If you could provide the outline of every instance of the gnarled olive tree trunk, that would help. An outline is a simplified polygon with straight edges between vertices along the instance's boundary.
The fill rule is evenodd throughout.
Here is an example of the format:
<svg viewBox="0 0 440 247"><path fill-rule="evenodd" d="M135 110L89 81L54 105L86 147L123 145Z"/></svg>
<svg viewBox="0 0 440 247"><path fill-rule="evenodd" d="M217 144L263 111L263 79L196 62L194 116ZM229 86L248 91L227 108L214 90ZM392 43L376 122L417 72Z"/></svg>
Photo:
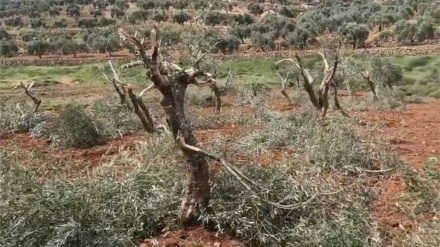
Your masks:
<svg viewBox="0 0 440 247"><path fill-rule="evenodd" d="M198 151L196 138L185 115L184 99L188 85L193 84L198 86L205 85L216 87L216 82L211 75L196 69L188 70L183 70L177 65L161 59L156 35L157 31L154 28L151 33L151 53L145 50L142 43L134 37L127 34L123 30L119 29L117 34L125 41L134 44L137 48L144 65L149 71L149 77L162 95L161 104L165 112L168 125L176 141L184 155L188 164L188 171L184 197L182 201L179 214L181 222L185 226L192 225L196 223L202 209L208 206L210 198L209 173L209 169L206 155ZM204 81L199 80L200 77L205 77Z"/></svg>

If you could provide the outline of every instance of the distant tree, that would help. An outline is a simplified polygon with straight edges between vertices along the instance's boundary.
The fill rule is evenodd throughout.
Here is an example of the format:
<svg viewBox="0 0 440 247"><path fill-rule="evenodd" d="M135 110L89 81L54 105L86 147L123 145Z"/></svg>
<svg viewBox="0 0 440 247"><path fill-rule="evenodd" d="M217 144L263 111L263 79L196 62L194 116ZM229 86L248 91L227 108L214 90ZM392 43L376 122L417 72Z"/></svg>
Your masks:
<svg viewBox="0 0 440 247"><path fill-rule="evenodd" d="M389 31L384 31L380 32L378 36L378 40L382 42L390 42L392 41L394 37L394 33L393 32L388 30Z"/></svg>
<svg viewBox="0 0 440 247"><path fill-rule="evenodd" d="M360 47L364 47L364 44L368 37L369 33L369 31L366 25L362 24L358 24L354 22L349 22L351 23L348 23L344 26L340 28L339 32L345 39L348 43L351 43L353 49L359 48Z"/></svg>
<svg viewBox="0 0 440 247"><path fill-rule="evenodd" d="M434 17L434 22L438 24L439 22L440 24L440 6L437 6L437 7L431 10L430 14L433 19Z"/></svg>
<svg viewBox="0 0 440 247"><path fill-rule="evenodd" d="M301 10L295 7L285 6L281 6L278 10L278 12L279 14L289 18L296 18L299 13L300 11Z"/></svg>
<svg viewBox="0 0 440 247"><path fill-rule="evenodd" d="M175 0L177 1L173 1L172 4L174 8L181 10L183 10L183 9L188 7L188 1L184 0Z"/></svg>
<svg viewBox="0 0 440 247"><path fill-rule="evenodd" d="M182 42L182 40L180 36L180 33L175 31L165 31L165 30L161 32L160 36L161 44L164 46L169 46L178 44L178 43Z"/></svg>
<svg viewBox="0 0 440 247"><path fill-rule="evenodd" d="M137 2L137 6L145 10L155 9L156 7L156 1L152 0L147 0L145 1Z"/></svg>
<svg viewBox="0 0 440 247"><path fill-rule="evenodd" d="M251 32L252 32L250 27L248 26L235 26L231 28L230 27L229 32L232 36L233 35L239 39L243 43L244 43L244 39L247 38L251 37Z"/></svg>
<svg viewBox="0 0 440 247"><path fill-rule="evenodd" d="M421 42L425 40L432 39L436 38L435 37L435 30L433 20L434 19L428 18L419 23L417 31L417 37L420 43Z"/></svg>
<svg viewBox="0 0 440 247"><path fill-rule="evenodd" d="M256 21L254 17L246 13L244 14L232 15L231 17L233 24L244 25L249 25L255 23Z"/></svg>
<svg viewBox="0 0 440 247"><path fill-rule="evenodd" d="M11 57L15 55L18 51L18 47L13 41L9 41L1 40L0 43L0 56Z"/></svg>
<svg viewBox="0 0 440 247"><path fill-rule="evenodd" d="M127 2L127 1L122 0L118 0L114 5L116 7L122 10L127 10L130 6Z"/></svg>
<svg viewBox="0 0 440 247"><path fill-rule="evenodd" d="M271 32L264 34L257 32L253 31L251 35L251 39L253 44L258 47L263 51L265 51L269 49L273 49L275 46L274 39L275 41L275 36L274 32Z"/></svg>
<svg viewBox="0 0 440 247"><path fill-rule="evenodd" d="M102 11L100 10L91 10L90 13L92 16L96 18L97 17L99 17L103 15Z"/></svg>
<svg viewBox="0 0 440 247"><path fill-rule="evenodd" d="M10 19L6 19L5 22L6 26L21 27L23 27L24 24L21 18L21 17L17 16L19 17L15 17Z"/></svg>
<svg viewBox="0 0 440 247"><path fill-rule="evenodd" d="M159 23L167 20L167 16L165 12L166 11L155 9L153 10L148 11L149 13L148 19L149 17L149 19Z"/></svg>
<svg viewBox="0 0 440 247"><path fill-rule="evenodd" d="M205 0L194 0L189 4L191 4L190 7L196 10L204 10L208 8L209 6L209 2Z"/></svg>
<svg viewBox="0 0 440 247"><path fill-rule="evenodd" d="M173 17L173 21L179 24L181 24L181 25L190 20L190 15L187 13L183 11L180 11L180 12L174 15Z"/></svg>
<svg viewBox="0 0 440 247"><path fill-rule="evenodd" d="M372 80L378 83L382 83L383 87L387 87L392 88L394 85L399 83L403 78L402 71L401 67L392 61L391 59L387 58L374 57L371 61L370 66L370 73Z"/></svg>
<svg viewBox="0 0 440 247"><path fill-rule="evenodd" d="M0 40L10 40L11 38L10 34L5 30L4 29L0 29Z"/></svg>
<svg viewBox="0 0 440 247"><path fill-rule="evenodd" d="M62 43L61 48L63 55L72 54L73 54L75 59L78 56L76 56L80 48L79 44L74 40L64 40L66 41Z"/></svg>
<svg viewBox="0 0 440 247"><path fill-rule="evenodd" d="M45 23L40 19L31 19L30 24L31 27L34 28L40 28L40 27L44 28L46 27L46 23Z"/></svg>
<svg viewBox="0 0 440 247"><path fill-rule="evenodd" d="M41 40L34 40L32 43L27 46L27 53L30 55L35 55L39 57L41 59L43 54L45 54L49 49L49 43L46 42Z"/></svg>
<svg viewBox="0 0 440 247"><path fill-rule="evenodd" d="M163 10L169 10L169 9L172 5L172 3L170 1L166 0L161 0L163 1L158 1L157 3L157 7L158 7Z"/></svg>
<svg viewBox="0 0 440 247"><path fill-rule="evenodd" d="M108 53L110 57L111 55L112 57L111 53L117 51L121 49L120 43L119 42L116 38L110 37L98 37L93 40L93 45L94 49L101 53Z"/></svg>
<svg viewBox="0 0 440 247"><path fill-rule="evenodd" d="M312 33L307 29L302 26L297 26L294 31L294 32L291 33L286 37L290 44L295 46L300 49L305 49L307 46L309 39L311 39L312 35Z"/></svg>
<svg viewBox="0 0 440 247"><path fill-rule="evenodd" d="M227 18L219 12L209 11L210 12L205 12L203 16L203 20L205 25L211 25L209 26L219 25L223 23Z"/></svg>
<svg viewBox="0 0 440 247"><path fill-rule="evenodd" d="M414 43L417 39L418 28L417 24L409 21L403 20L401 20L396 23L394 31L397 37L397 41L400 43L408 43L412 45L414 44Z"/></svg>
<svg viewBox="0 0 440 247"><path fill-rule="evenodd" d="M125 12L124 9L118 7L116 8L112 8L111 11L111 17L114 18L120 19L125 16Z"/></svg>
<svg viewBox="0 0 440 247"><path fill-rule="evenodd" d="M262 33L266 32L271 31L275 33L275 38L282 37L285 39L287 34L293 32L295 29L296 25L294 21L288 18L284 17L274 14L269 14L265 16L260 24L253 25L254 29L252 30L258 30ZM260 27L257 26L259 25Z"/></svg>
<svg viewBox="0 0 440 247"><path fill-rule="evenodd" d="M51 17L55 17L60 15L60 9L61 11L60 7L54 6L50 8L48 12L49 16Z"/></svg>
<svg viewBox="0 0 440 247"><path fill-rule="evenodd" d="M67 6L66 13L68 17L76 17L74 16L79 17L80 15L80 7L77 5L75 4L71 4Z"/></svg>
<svg viewBox="0 0 440 247"><path fill-rule="evenodd" d="M218 36L212 39L211 42L211 43L216 44L214 48L214 49L219 51L223 53L224 54L230 54L239 49L240 41L237 37L230 35L227 36Z"/></svg>
<svg viewBox="0 0 440 247"><path fill-rule="evenodd" d="M40 18L41 16L42 15L38 12L34 10L30 12L29 11L28 15L31 19Z"/></svg>
<svg viewBox="0 0 440 247"><path fill-rule="evenodd" d="M252 13L254 15L259 16L264 13L264 9L263 5L256 3L249 3L247 7L250 13Z"/></svg>

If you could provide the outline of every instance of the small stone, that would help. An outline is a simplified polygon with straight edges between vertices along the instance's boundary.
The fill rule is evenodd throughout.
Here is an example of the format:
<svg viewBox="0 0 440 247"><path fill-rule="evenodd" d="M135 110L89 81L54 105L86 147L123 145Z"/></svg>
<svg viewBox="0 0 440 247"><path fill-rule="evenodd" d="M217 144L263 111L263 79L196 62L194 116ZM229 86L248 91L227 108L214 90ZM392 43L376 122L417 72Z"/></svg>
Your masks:
<svg viewBox="0 0 440 247"><path fill-rule="evenodd" d="M221 246L220 242L215 242L213 246L214 247L221 247Z"/></svg>

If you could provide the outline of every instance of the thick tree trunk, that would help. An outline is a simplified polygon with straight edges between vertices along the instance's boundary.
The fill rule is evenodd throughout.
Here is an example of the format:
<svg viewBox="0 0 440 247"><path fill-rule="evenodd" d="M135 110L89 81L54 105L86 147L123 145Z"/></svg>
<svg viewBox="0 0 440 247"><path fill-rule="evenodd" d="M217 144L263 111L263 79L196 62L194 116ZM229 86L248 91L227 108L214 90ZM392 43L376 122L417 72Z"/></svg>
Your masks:
<svg viewBox="0 0 440 247"><path fill-rule="evenodd" d="M202 75L207 75L199 70L189 74L185 72L173 73L168 73L167 69L160 59L156 36L157 32L154 28L149 36L153 47L151 56L147 55L141 43L133 37L119 30L119 35L137 46L142 57L144 63L150 71L149 77L162 95L161 105L165 112L168 125L176 141L184 155L188 164L188 170L184 195L179 212L179 217L183 226L191 226L198 223L198 219L202 210L208 208L210 197L209 174L208 163L206 159L206 155L197 151L197 140L194 135L185 115L185 109L184 105L186 89L189 84L193 84L197 85L196 77ZM213 84L213 91L217 85Z"/></svg>
<svg viewBox="0 0 440 247"><path fill-rule="evenodd" d="M188 164L188 170L186 182L185 193L179 212L179 216L181 223L185 226L191 226L196 224L202 209L207 207L210 199L209 170L208 163L204 155L186 149L181 145L181 149L185 156ZM197 141L187 120L185 115L184 104L184 100L187 87L187 82L192 80L185 76L174 79L178 89L174 92L170 84L165 87L157 85L163 96L161 103L167 115L167 121L175 139L183 138L185 144L192 146L197 146ZM152 80L154 81L155 77L153 75Z"/></svg>
<svg viewBox="0 0 440 247"><path fill-rule="evenodd" d="M179 217L182 223L187 226L195 225L202 209L207 208L209 203L210 197L209 174L209 168L206 160L204 156L200 154L186 154L187 160L189 165L188 170L186 182L185 194L183 199L181 205L179 213Z"/></svg>

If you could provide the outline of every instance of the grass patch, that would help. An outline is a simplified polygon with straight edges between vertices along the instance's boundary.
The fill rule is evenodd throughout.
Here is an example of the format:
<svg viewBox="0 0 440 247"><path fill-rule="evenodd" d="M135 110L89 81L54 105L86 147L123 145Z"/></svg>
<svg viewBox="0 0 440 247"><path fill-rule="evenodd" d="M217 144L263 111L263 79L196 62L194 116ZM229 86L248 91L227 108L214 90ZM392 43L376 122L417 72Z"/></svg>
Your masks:
<svg viewBox="0 0 440 247"><path fill-rule="evenodd" d="M0 77L0 88L7 88L13 86L20 80L34 80L38 83L47 84L52 84L58 82L61 77L69 77L73 82L86 83L105 83L102 72L110 73L109 68L103 64L87 64L76 66L34 66L3 68ZM440 80L440 76L434 76L435 69L440 66L440 58L433 55L425 55L423 56L395 56L390 58L403 68L403 73L404 81L400 86L405 92L419 96L439 97L440 91L438 84ZM261 84L270 88L279 87L279 78L272 69L273 63L279 59L274 58L269 59L241 59L224 61L219 64L220 71L219 76L220 81L224 82L229 68L232 68L235 74L240 75L240 81L250 84ZM133 84L143 84L146 80L146 74L145 69L141 66L137 66L121 70L122 77ZM311 70L312 74L317 74L317 78L314 83L319 83L319 76L322 71L322 62L319 56L307 56L303 58L304 66ZM366 86L363 80L359 79L354 81L354 88L365 90ZM373 57L369 56L360 56L361 62L367 62ZM422 86L413 86L418 80Z"/></svg>

